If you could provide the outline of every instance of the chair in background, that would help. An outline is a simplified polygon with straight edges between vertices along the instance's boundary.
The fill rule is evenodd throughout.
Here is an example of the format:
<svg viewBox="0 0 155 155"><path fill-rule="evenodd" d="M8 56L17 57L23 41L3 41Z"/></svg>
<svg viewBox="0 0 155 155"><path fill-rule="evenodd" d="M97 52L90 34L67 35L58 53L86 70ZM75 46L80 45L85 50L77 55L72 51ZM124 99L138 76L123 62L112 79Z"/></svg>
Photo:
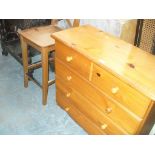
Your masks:
<svg viewBox="0 0 155 155"><path fill-rule="evenodd" d="M50 58L49 60L49 53L53 52L55 49L55 40L51 38L51 34L55 32L63 30L61 28L57 26L58 20L52 20L51 23L51 25L39 27L36 27L20 31L19 32L21 44L22 52L23 67L24 73L24 87L28 87L28 81L30 80L36 83L42 90L42 101L43 105L46 105L47 101L48 91L48 87L53 84L55 83L55 79L51 80L49 80L49 70L48 72L49 65L49 61L54 62L54 58ZM31 46L36 49L41 53L41 61L36 62L29 65L28 62L28 46ZM30 71L42 67L42 86L30 73ZM69 27L72 27L79 26L79 21L80 20L76 19L73 21L73 25L70 21L71 20L66 19L67 24L68 22Z"/></svg>

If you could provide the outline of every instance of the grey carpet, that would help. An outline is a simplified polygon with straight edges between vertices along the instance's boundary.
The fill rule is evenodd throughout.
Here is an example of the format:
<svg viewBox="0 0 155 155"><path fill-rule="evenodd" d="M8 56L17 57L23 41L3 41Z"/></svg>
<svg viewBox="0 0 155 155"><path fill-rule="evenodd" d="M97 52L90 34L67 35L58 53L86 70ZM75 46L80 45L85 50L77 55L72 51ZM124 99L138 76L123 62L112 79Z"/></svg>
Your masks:
<svg viewBox="0 0 155 155"><path fill-rule="evenodd" d="M69 134L79 135L83 135L87 134L81 127L70 118L70 116L57 105L55 99L55 85L50 86L49 90L48 101L47 106L43 106L42 103L41 93L41 89L33 83L29 81L29 87L24 89L23 82L23 71L22 67L14 58L9 55L7 57L1 55L1 47L0 49L0 134L8 135L13 134L23 134L38 135L50 134L55 135L59 134L64 135ZM41 68L34 73L36 77L41 80ZM50 72L50 78L54 77L54 73ZM38 59L38 55L37 57L36 59Z"/></svg>

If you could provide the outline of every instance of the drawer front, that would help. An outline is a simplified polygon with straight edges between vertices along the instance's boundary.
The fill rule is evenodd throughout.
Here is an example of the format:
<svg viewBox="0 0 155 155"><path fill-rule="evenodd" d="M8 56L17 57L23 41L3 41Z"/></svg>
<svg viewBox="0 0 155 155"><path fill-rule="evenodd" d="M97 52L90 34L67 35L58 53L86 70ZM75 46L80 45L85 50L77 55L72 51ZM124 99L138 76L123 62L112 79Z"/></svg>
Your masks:
<svg viewBox="0 0 155 155"><path fill-rule="evenodd" d="M73 90L69 88L65 88L67 87L62 83L63 82L57 81L57 83L56 87L58 91L56 93L61 92L63 100L65 100L66 104L67 102L69 107L69 105L73 105L75 107L89 119L99 127L104 133L109 134L128 134L125 130L121 128L117 125L112 122L108 117L104 116L100 110L93 105L89 103L90 102Z"/></svg>
<svg viewBox="0 0 155 155"><path fill-rule="evenodd" d="M66 111L80 126L87 131L87 133L94 135L103 135L106 133L102 130L95 124L83 114L75 107L73 106L72 101L68 100L66 100L66 98L62 92L57 88L56 98L58 105Z"/></svg>
<svg viewBox="0 0 155 155"><path fill-rule="evenodd" d="M66 85L67 86L75 90L81 94L97 107L97 108L101 110L102 113L108 117L117 124L123 128L130 133L133 134L137 129L142 120L143 119L141 119L133 114L128 110L125 108L120 104L116 102L115 103L107 97L103 95L103 94L92 87L87 81L80 78L63 65L60 61L57 61L56 64L57 68L56 83L61 80L62 81L63 80ZM72 79L68 79L69 76Z"/></svg>
<svg viewBox="0 0 155 155"><path fill-rule="evenodd" d="M78 53L72 49L66 46L65 45L58 42L56 44L56 58L60 59L63 63L67 64L68 66L72 68L76 71L81 75L87 79L89 78L90 66L90 61L83 56Z"/></svg>
<svg viewBox="0 0 155 155"><path fill-rule="evenodd" d="M93 96L95 95L90 93L92 92L88 92L91 94L87 95L88 93L83 92L83 90L78 91L76 85L74 85L62 82L60 79L63 79L58 77L56 86L63 85L64 85L65 89L62 91L66 93L66 97L73 99L71 100L75 100L74 102L78 103L77 105L80 110L82 105L83 106L82 108L84 111L84 113L86 109L86 113L93 119L93 122L95 118L95 121L98 123L96 124L101 126L102 119L104 119L101 117L106 117L116 124L121 128L126 131L130 134L135 134L139 125L141 121L142 120L137 120L125 111L118 106L113 103L113 102L102 96L98 96L97 100L93 102L92 102L86 98L86 96ZM77 94L77 92L75 93L76 90L81 93L84 97L79 97ZM99 113L99 117L95 115L95 113ZM82 102L82 99L83 98L83 100L86 100L85 103ZM79 83L79 85L83 86L82 83ZM88 88L87 91L91 90L87 87ZM69 87L70 85L71 87L71 88ZM79 103L78 101L79 99ZM86 104L84 105L82 104ZM77 82L78 84L78 81ZM100 102L97 102L98 101Z"/></svg>
<svg viewBox="0 0 155 155"><path fill-rule="evenodd" d="M131 87L120 80L116 77L111 74L98 66L94 64L93 65L93 70L91 80L92 84L96 85L99 89L106 93L114 99L116 100L125 106L140 117L143 118L148 108L150 103L150 99L146 97Z"/></svg>

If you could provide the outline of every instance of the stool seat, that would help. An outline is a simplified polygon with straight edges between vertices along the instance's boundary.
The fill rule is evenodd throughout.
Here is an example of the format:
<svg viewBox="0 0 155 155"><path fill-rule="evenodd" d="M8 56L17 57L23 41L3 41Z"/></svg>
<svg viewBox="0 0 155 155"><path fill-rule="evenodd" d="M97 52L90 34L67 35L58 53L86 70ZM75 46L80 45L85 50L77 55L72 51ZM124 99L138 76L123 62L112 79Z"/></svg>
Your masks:
<svg viewBox="0 0 155 155"><path fill-rule="evenodd" d="M55 40L51 38L52 33L60 31L62 29L54 25L48 25L50 26L35 27L28 29L20 31L19 32L21 42L22 54L23 61L24 77L24 87L28 87L28 81L30 80L36 83L42 90L42 101L43 105L46 105L47 101L48 90L48 86L53 84L54 82L55 84L55 79L53 80L49 80L49 76L48 69L49 68L48 63L48 53L55 50ZM36 49L41 53L41 62L30 64L28 64L28 50L27 45L31 46ZM39 67L42 67L42 84L41 84L33 77L29 74L29 70L31 70Z"/></svg>
<svg viewBox="0 0 155 155"><path fill-rule="evenodd" d="M55 44L55 40L51 38L51 34L55 32L57 32L63 29L60 29L62 28L52 25L47 25L49 26L34 27L29 29L23 30L20 32L19 31L20 35L21 35L27 40L28 40L32 43L40 47L47 47L51 46Z"/></svg>
<svg viewBox="0 0 155 155"><path fill-rule="evenodd" d="M55 40L51 38L52 33L57 32L63 30L54 24L51 25L47 26L35 27L28 29L20 31L19 32L21 44L22 52L23 65L24 75L24 87L28 87L28 81L30 80L36 83L42 90L42 101L43 105L46 105L47 104L48 86L53 84L55 83L55 79L53 80L49 80L49 72L48 74L49 67L49 58L48 57L51 52L55 50ZM36 49L41 53L41 62L30 64L28 64L28 46L31 46ZM40 67L42 67L42 84L39 83L35 78L31 76L30 71L30 70L35 69ZM73 27L78 26L80 21L75 19L73 23ZM50 59L53 63L54 62L54 58ZM66 19L66 22L67 20L70 26L72 24Z"/></svg>

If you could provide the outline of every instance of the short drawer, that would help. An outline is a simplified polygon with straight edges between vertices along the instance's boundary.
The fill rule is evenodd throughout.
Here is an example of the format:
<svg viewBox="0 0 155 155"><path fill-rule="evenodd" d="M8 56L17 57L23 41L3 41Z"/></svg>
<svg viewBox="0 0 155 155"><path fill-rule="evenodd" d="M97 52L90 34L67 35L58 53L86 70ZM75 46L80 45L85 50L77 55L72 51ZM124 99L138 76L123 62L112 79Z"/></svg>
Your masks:
<svg viewBox="0 0 155 155"><path fill-rule="evenodd" d="M63 95L63 99L66 100L67 103L71 104L77 108L82 113L98 126L101 129L106 133L109 134L127 134L130 132L128 132L115 123L100 111L96 106L91 103L77 92L71 89L72 88L67 88L65 84L58 80L57 79L56 88L57 89L59 90L57 91L61 91ZM131 134L133 134L133 133L129 133Z"/></svg>
<svg viewBox="0 0 155 155"><path fill-rule="evenodd" d="M60 87L60 85L63 89L62 91L66 94L65 96L69 99L74 101L74 102L79 109L83 111L82 112L88 114L86 115L92 119L92 120L96 122L98 126L102 126L102 124L104 117L111 121L118 126L123 130L130 134L135 134L142 120L137 119L135 118L123 109L105 97L101 96L97 96L96 101L92 102L85 97L88 97L87 93L82 90L78 91L76 85L68 84L68 82L65 82L65 83L60 80L61 78L57 77L57 80L56 87ZM89 97L91 98L90 96L94 96L94 94L90 94L92 93L90 92ZM87 91L91 90L87 87L88 89ZM81 84L81 83L79 85L83 86Z"/></svg>
<svg viewBox="0 0 155 155"><path fill-rule="evenodd" d="M71 100L67 100L63 93L57 88L56 98L58 105L66 111L78 124L90 134L95 135L99 135L103 134L101 135L107 134L104 131L95 124L83 114L74 106L72 105L74 105Z"/></svg>
<svg viewBox="0 0 155 155"><path fill-rule="evenodd" d="M77 52L61 43L57 42L56 45L56 58L60 59L61 61L76 71L81 75L87 79L89 78L90 66L90 61L83 56Z"/></svg>
<svg viewBox="0 0 155 155"><path fill-rule="evenodd" d="M140 117L143 118L148 108L150 103L150 99L146 97L142 94L116 77L110 73L101 68L95 64L93 64L93 70L91 80L92 84L96 86L101 90L106 93L114 99L116 100L125 106Z"/></svg>
<svg viewBox="0 0 155 155"><path fill-rule="evenodd" d="M56 86L59 80L64 81L64 84L67 86L69 90L67 91L71 91L71 88L75 90L85 97L88 100L92 103L99 109L100 109L102 113L108 117L117 124L123 128L127 131L132 134L136 131L142 120L142 119L133 114L127 109L125 108L119 103L114 102L104 95L99 91L95 89L85 80L84 80L73 73L70 69L65 67L65 65L59 61L56 61L57 71L56 82Z"/></svg>

